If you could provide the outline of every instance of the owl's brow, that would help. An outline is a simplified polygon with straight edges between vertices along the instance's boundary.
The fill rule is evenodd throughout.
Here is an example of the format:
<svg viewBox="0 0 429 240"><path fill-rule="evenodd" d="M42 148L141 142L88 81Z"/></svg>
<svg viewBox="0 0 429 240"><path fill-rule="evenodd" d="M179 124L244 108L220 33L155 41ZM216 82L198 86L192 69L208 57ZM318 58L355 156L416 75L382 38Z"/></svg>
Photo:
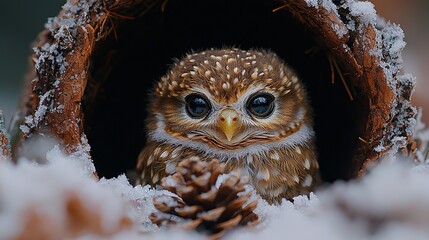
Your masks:
<svg viewBox="0 0 429 240"><path fill-rule="evenodd" d="M245 105L246 103L246 102L250 96L257 92L264 90L266 86L265 84L260 84L256 85L253 85L249 86L247 90L240 96L238 98L236 102L232 104L235 107L240 107Z"/></svg>
<svg viewBox="0 0 429 240"><path fill-rule="evenodd" d="M242 106L251 95L257 92L265 89L266 85L264 84L259 84L257 85L252 85L247 88L242 95L238 96L238 98L235 102L231 103L229 103L233 106L238 107ZM219 104L215 97L215 95L214 97L208 89L196 85L191 87L192 90L189 92L196 93L200 93L205 95L211 102L214 108L220 108L224 105Z"/></svg>

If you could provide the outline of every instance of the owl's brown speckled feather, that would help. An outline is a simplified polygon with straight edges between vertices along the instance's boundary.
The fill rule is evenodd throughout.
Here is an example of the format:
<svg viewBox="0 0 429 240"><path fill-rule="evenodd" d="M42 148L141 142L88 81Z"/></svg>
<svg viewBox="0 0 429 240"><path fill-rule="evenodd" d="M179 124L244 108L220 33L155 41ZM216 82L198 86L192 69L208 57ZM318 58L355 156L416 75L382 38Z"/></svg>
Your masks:
<svg viewBox="0 0 429 240"><path fill-rule="evenodd" d="M137 168L141 175L139 183L156 185L165 176L174 173L177 163L190 156L197 156L208 161L215 158L226 163L227 171L237 170L251 177L252 183L259 194L270 202L278 202L283 198L290 199L297 195L306 194L313 190L319 179L318 167L312 125L311 109L308 103L306 92L295 72L273 53L268 51L248 51L232 48L211 50L190 54L175 63L169 72L157 84L149 107L148 130L148 142L139 156ZM193 109L204 115L194 115Z"/></svg>

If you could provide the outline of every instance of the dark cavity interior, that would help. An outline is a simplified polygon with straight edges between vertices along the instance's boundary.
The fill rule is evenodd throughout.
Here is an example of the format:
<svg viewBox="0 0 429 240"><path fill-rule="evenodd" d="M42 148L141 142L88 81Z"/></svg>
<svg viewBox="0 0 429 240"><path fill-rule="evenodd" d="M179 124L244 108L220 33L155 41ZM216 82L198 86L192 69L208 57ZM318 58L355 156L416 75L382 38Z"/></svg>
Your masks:
<svg viewBox="0 0 429 240"><path fill-rule="evenodd" d="M92 60L92 77L89 81L84 98L85 130L92 148L91 152L99 175L111 178L134 169L137 157L145 142L145 122L148 93L157 79L167 72L173 58L179 58L191 50L201 50L214 47L233 46L245 49L256 48L270 49L275 52L297 71L307 87L314 110L320 168L324 181L351 178L352 159L357 146L359 128L363 126L358 119L363 119L356 100L351 102L337 74L335 84L331 84L331 71L324 47L316 43L316 37L290 14L287 10L271 11L282 4L274 1L220 0L222 1L172 0L167 2L163 13L160 6L156 6L139 18L132 20L122 20L116 27L116 34L111 33L107 39L99 42Z"/></svg>

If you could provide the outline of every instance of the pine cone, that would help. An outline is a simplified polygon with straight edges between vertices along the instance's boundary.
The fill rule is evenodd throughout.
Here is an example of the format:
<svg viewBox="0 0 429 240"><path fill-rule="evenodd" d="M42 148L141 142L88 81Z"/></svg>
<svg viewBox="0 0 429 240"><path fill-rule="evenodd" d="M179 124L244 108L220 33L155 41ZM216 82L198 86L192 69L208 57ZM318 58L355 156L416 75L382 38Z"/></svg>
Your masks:
<svg viewBox="0 0 429 240"><path fill-rule="evenodd" d="M244 194L245 186L249 180L238 175L229 175L218 189L215 185L219 175L224 173L224 165L215 160L208 163L201 161L196 157L192 157L181 162L176 169L176 174L162 179L162 187L178 196L161 196L155 197L153 201L155 206L160 212L153 213L149 216L153 223L160 225L175 225L187 229L195 229L198 231L207 233L212 239L217 239L223 236L226 230L239 226L254 226L259 222L259 218L253 211L257 205L257 200L246 205L250 197L250 193Z"/></svg>

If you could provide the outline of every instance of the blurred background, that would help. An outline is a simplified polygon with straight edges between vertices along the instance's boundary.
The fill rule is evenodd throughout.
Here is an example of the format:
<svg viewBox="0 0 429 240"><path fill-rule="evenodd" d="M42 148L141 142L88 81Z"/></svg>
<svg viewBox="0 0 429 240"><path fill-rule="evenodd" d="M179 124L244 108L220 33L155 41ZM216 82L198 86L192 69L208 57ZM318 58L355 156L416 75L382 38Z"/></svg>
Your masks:
<svg viewBox="0 0 429 240"><path fill-rule="evenodd" d="M22 91L23 83L23 79L27 69L29 61L29 57L32 53L31 46L33 41L36 40L38 33L42 31L46 22L48 17L56 16L59 11L66 0L42 0L38 1L28 0L13 0L15 1L0 0L0 110L3 110L3 114L8 125L17 106Z"/></svg>
<svg viewBox="0 0 429 240"><path fill-rule="evenodd" d="M37 34L42 30L47 18L55 16L60 10L66 0L41 0L37 1L25 0L18 0L10 1L0 0L0 108L3 112L7 123L9 122L15 109L18 105L19 97L21 93L23 84L22 80L27 69L29 57L32 52L30 47L33 41L37 38ZM427 110L423 111L424 117L424 121L429 125L429 47L427 47L429 40L429 1L425 0L372 0L376 7L378 14L391 21L400 24L405 32L407 47L404 53L405 70L411 73L417 77L417 84L416 91L413 97L414 104L418 106L424 106Z"/></svg>

